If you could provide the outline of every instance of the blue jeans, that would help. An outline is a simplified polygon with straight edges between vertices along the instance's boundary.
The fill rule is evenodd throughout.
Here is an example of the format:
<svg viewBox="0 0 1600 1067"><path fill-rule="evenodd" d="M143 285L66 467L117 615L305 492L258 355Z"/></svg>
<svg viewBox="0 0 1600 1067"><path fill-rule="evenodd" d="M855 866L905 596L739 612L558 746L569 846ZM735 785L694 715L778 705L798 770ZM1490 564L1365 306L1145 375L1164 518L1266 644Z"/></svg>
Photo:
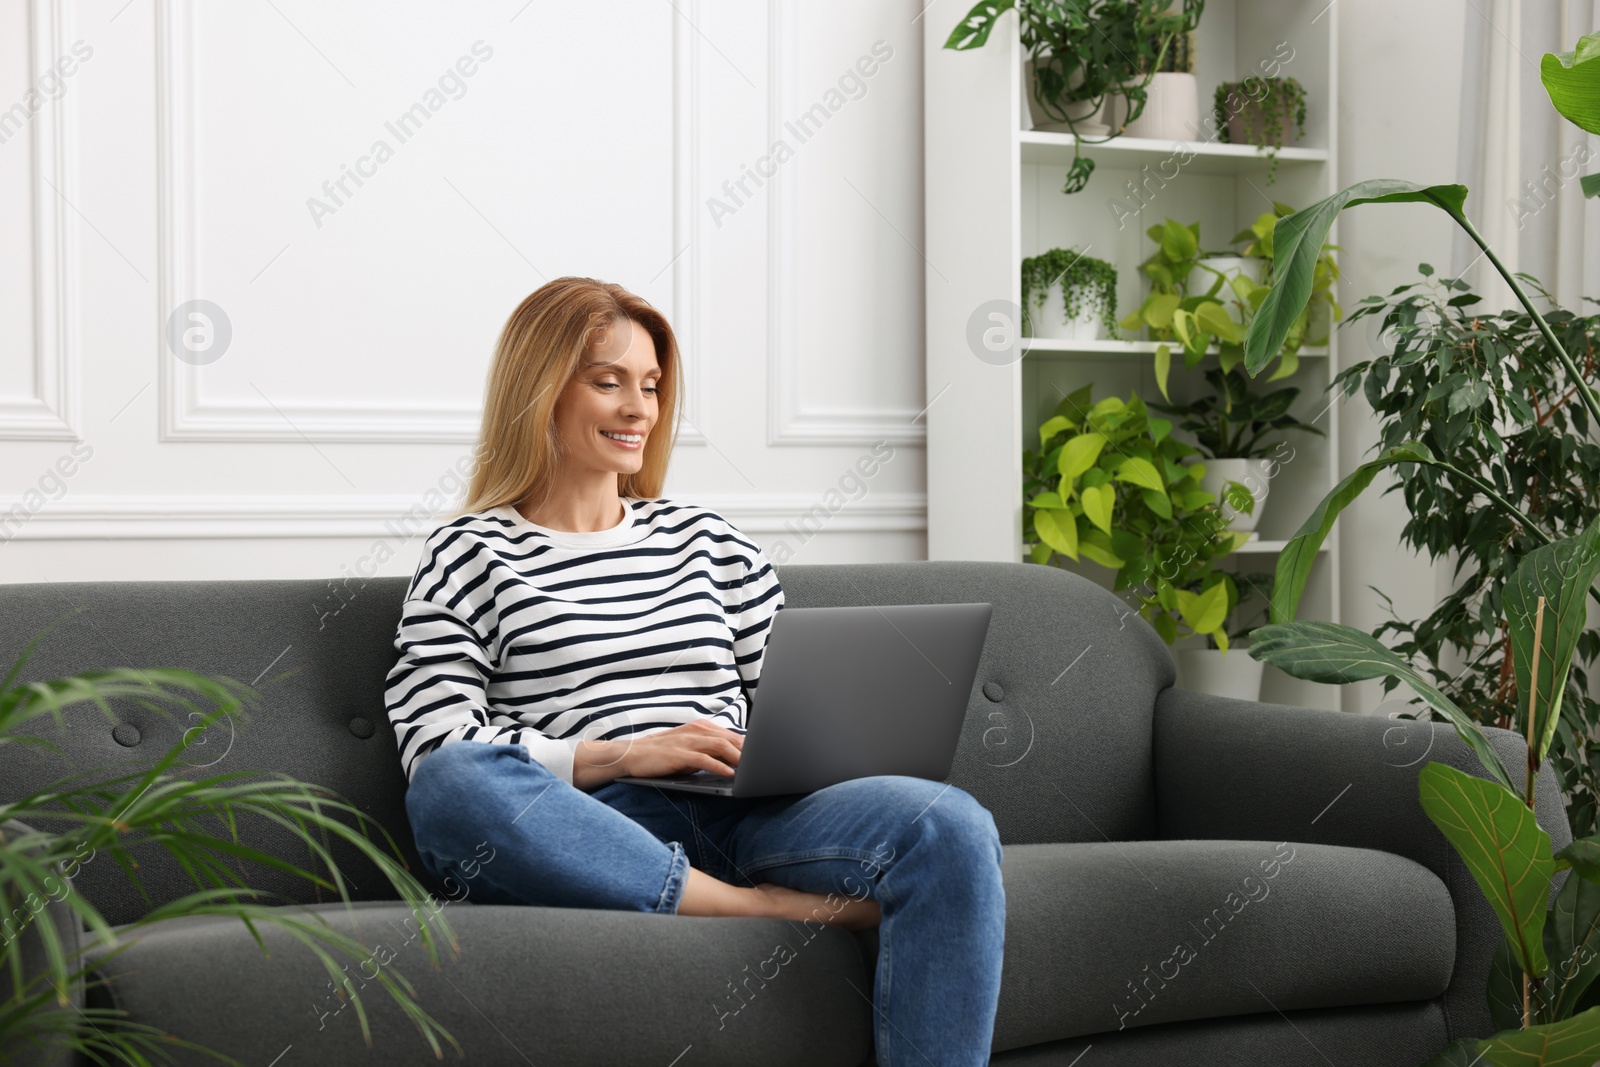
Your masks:
<svg viewBox="0 0 1600 1067"><path fill-rule="evenodd" d="M760 798L735 798L612 782L586 793L554 775L519 746L463 742L444 745L421 760L405 799L421 861L441 883L470 883L470 900L487 903L677 913L691 865L735 886L770 882L836 898L874 898L882 912L874 993L876 1062L881 1067L988 1064L1000 985L1005 915L1000 842L991 813L960 787L909 776L875 776L851 780L809 793Z"/></svg>

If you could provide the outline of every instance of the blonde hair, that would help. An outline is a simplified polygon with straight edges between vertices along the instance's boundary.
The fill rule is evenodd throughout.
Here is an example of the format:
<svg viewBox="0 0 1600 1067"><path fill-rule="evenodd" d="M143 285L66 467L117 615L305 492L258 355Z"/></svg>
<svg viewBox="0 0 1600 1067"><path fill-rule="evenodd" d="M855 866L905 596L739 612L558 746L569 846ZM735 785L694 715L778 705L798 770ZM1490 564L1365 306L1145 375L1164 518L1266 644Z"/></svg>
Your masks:
<svg viewBox="0 0 1600 1067"><path fill-rule="evenodd" d="M571 275L551 280L524 299L507 320L497 343L487 386L483 417L468 490L456 516L504 505L542 507L553 489L563 455L553 416L560 395L610 325L638 322L651 336L661 373L656 383L659 421L646 440L639 472L619 475L619 496L650 499L660 495L677 429L679 353L674 334L665 317L647 301L616 284Z"/></svg>

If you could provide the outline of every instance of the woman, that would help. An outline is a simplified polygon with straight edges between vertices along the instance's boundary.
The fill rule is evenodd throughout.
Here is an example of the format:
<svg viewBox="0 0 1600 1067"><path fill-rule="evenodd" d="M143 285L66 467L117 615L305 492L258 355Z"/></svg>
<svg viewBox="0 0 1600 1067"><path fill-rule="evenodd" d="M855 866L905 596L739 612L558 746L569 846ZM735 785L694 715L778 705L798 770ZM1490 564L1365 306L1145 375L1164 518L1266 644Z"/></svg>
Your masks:
<svg viewBox="0 0 1600 1067"><path fill-rule="evenodd" d="M491 371L476 465L462 513L430 534L404 605L385 697L408 781L407 810L421 858L434 877L466 883L475 902L810 919L855 930L880 926L874 1033L878 1065L987 1064L998 997L1004 924L1000 842L991 814L961 788L907 776L868 776L801 795L745 799L674 792L614 780L706 770L731 777L738 761L772 618L784 603L776 571L755 543L709 508L659 499L673 442L681 364L673 332L656 308L617 285L569 276L547 283L521 303L503 328Z"/></svg>

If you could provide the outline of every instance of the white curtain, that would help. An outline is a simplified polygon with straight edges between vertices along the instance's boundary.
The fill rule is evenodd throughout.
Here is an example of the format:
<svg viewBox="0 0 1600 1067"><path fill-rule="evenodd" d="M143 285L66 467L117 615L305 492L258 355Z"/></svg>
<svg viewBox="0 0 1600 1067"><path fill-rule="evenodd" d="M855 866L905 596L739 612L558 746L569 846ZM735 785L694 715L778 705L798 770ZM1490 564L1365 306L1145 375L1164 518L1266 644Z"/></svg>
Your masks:
<svg viewBox="0 0 1600 1067"><path fill-rule="evenodd" d="M1538 277L1562 308L1588 314L1600 312L1600 304L1583 302L1585 296L1600 300L1600 199L1584 201L1577 178L1600 170L1600 138L1585 133L1556 112L1538 76L1543 54L1573 50L1580 35L1600 31L1600 0L1465 0L1465 53L1462 71L1460 136L1456 179L1468 186L1467 215L1507 267ZM1469 237L1457 231L1450 273L1463 274L1484 301L1479 307L1496 310L1515 306L1515 297Z"/></svg>

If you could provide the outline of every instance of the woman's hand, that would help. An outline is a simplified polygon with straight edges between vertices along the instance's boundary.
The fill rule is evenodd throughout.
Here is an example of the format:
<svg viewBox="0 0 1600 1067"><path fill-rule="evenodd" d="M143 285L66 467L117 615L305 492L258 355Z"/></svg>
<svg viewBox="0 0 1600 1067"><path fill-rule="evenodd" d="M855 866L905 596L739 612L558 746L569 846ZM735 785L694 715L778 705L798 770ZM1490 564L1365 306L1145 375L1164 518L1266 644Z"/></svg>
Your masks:
<svg viewBox="0 0 1600 1067"><path fill-rule="evenodd" d="M622 776L651 777L708 770L726 777L732 776L740 758L745 735L705 719L699 719L671 729L641 736L605 741L585 740L576 745L573 768L573 783L579 789L590 790Z"/></svg>

